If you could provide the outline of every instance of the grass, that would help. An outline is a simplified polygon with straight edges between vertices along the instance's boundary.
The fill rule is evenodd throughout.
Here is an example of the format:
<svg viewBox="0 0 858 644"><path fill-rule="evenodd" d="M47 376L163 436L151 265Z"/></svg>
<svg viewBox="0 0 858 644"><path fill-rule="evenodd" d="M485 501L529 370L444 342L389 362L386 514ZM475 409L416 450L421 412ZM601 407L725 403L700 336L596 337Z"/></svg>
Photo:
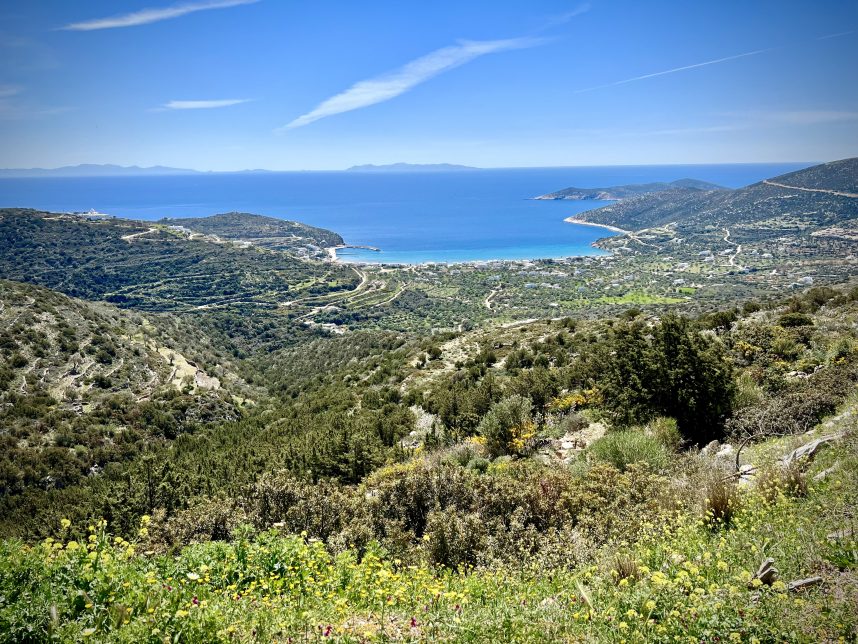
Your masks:
<svg viewBox="0 0 858 644"><path fill-rule="evenodd" d="M622 471L626 470L628 466L634 463L644 462L652 469L656 471L662 470L668 466L670 458L670 452L655 438L647 435L639 430L612 431L596 441L590 446L589 453L596 459L610 463Z"/></svg>
<svg viewBox="0 0 858 644"><path fill-rule="evenodd" d="M63 525L67 537L30 546L11 540L0 545L0 642L44 641L171 642L326 641L560 641L655 642L739 641L743 642L854 641L858 631L855 541L832 542L825 536L842 526L858 490L858 467L854 446L845 445L828 455L842 463L839 475L810 483L805 497L747 487L739 491L730 525L713 527L704 513L688 508L675 510L671 520L655 526L642 517L643 536L635 543L607 544L594 559L579 567L549 567L534 559L512 569L446 569L420 564L407 566L373 546L361 554L349 549L336 553L302 535L283 535L274 530L257 534L240 527L231 541L192 545L171 556L139 551L148 533L144 519L138 544L111 537L104 522L90 526ZM774 557L781 579L765 587L751 578L764 557ZM789 592L786 581L820 574L826 582L799 593Z"/></svg>

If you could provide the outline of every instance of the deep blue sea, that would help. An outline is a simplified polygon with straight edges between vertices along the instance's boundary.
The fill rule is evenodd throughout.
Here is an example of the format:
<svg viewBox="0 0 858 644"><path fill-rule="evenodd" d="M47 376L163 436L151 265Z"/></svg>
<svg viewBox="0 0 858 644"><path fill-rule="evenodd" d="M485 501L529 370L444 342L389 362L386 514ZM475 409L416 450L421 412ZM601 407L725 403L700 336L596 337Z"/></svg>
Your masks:
<svg viewBox="0 0 858 644"><path fill-rule="evenodd" d="M28 207L53 211L85 211L91 209L123 217L153 221L165 217L193 217L233 211L242 211L296 220L339 232L349 244L378 246L382 252L352 249L340 251L339 258L349 261L413 263L506 259L552 258L600 253L590 245L598 238L612 234L603 229L566 223L564 218L600 206L605 202L537 201L528 198L572 186L588 188L689 178L704 180L728 187L739 187L810 165L806 163L768 164L538 168L406 173L294 172L254 174L228 173L147 177L51 178L0 179L0 207Z"/></svg>

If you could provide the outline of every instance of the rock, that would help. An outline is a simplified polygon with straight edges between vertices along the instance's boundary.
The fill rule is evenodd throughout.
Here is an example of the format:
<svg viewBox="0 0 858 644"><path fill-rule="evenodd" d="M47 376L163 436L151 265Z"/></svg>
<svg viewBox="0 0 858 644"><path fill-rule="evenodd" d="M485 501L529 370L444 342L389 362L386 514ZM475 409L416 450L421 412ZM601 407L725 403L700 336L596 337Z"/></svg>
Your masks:
<svg viewBox="0 0 858 644"><path fill-rule="evenodd" d="M778 579L779 573L778 569L774 567L774 559L770 558L766 558L761 564L753 578L754 579L759 579L763 584L771 586Z"/></svg>
<svg viewBox="0 0 858 644"><path fill-rule="evenodd" d="M817 576L793 581L788 583L788 590L795 592L802 590L805 588L821 584L824 580L820 577Z"/></svg>
<svg viewBox="0 0 858 644"><path fill-rule="evenodd" d="M839 463L835 463L835 464L828 468L816 474L813 478L814 481L822 481L837 470L839 466Z"/></svg>
<svg viewBox="0 0 858 644"><path fill-rule="evenodd" d="M735 453L735 449L732 445L728 444L724 444L715 454L716 458L732 458Z"/></svg>
<svg viewBox="0 0 858 644"><path fill-rule="evenodd" d="M709 456L717 452L720 447L719 441L714 440L701 449L700 454L703 456Z"/></svg>
<svg viewBox="0 0 858 644"><path fill-rule="evenodd" d="M812 459L816 454L820 447L840 439L844 435L841 431L840 433L827 435L815 440L796 449L781 460L784 467L802 459Z"/></svg>

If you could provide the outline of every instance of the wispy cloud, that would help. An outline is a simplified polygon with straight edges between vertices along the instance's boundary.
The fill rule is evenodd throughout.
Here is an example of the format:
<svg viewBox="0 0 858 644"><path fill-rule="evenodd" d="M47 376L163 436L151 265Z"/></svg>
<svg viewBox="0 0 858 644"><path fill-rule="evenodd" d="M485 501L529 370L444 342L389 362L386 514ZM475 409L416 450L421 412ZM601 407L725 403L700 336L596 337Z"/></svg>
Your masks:
<svg viewBox="0 0 858 644"><path fill-rule="evenodd" d="M724 116L749 120L761 125L811 125L853 121L858 120L858 111L844 110L817 109L813 110L761 110L726 112L721 114Z"/></svg>
<svg viewBox="0 0 858 644"><path fill-rule="evenodd" d="M820 36L815 39L818 40L824 40L841 37L846 35L850 35L858 33L858 30L851 30L833 33Z"/></svg>
<svg viewBox="0 0 858 644"><path fill-rule="evenodd" d="M75 31L87 31L138 26L179 17L196 12L208 10L226 8L254 3L259 0L205 0L198 2L182 3L160 8L147 8L131 13L73 23L63 26L60 30Z"/></svg>
<svg viewBox="0 0 858 644"><path fill-rule="evenodd" d="M560 26L568 22L574 18L589 11L591 7L590 3L587 2L580 4L572 10L558 15L552 16L542 27L537 30L537 33Z"/></svg>
<svg viewBox="0 0 858 644"><path fill-rule="evenodd" d="M632 133L641 136L684 136L692 134L706 134L730 132L746 129L745 125L734 124L732 125L719 125L663 129L644 131Z"/></svg>
<svg viewBox="0 0 858 644"><path fill-rule="evenodd" d="M172 100L165 104L159 109L164 110L180 110L207 109L227 107L249 102L253 99L218 99L216 100Z"/></svg>
<svg viewBox="0 0 858 644"><path fill-rule="evenodd" d="M324 101L311 111L297 118L277 131L282 131L304 126L326 117L366 107L392 99L412 89L418 85L440 74L465 64L484 55L510 50L527 48L539 45L547 41L541 38L523 37L502 40L484 41L463 41L456 45L444 47L412 61L395 71L375 78L358 82L346 90Z"/></svg>
<svg viewBox="0 0 858 644"><path fill-rule="evenodd" d="M678 67L629 78L604 84L578 90L574 93L582 93L644 80L689 70L722 63L765 53L772 51L777 48L766 48L742 53L689 65Z"/></svg>
<svg viewBox="0 0 858 644"><path fill-rule="evenodd" d="M0 84L0 99L4 99L12 97L17 95L21 93L22 89L20 87L12 85Z"/></svg>

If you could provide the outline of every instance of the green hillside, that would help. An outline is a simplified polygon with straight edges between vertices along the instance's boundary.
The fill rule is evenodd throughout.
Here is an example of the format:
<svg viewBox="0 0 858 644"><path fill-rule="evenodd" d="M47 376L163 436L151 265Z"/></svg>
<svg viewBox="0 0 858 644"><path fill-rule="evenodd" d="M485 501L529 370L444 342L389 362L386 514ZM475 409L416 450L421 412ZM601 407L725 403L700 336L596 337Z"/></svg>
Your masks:
<svg viewBox="0 0 858 644"><path fill-rule="evenodd" d="M686 178L670 182L655 182L643 184L635 184L616 186L604 188L568 188L536 197L536 199L546 200L620 200L646 194L670 191L714 191L727 190L723 187L704 181Z"/></svg>
<svg viewBox="0 0 858 644"><path fill-rule="evenodd" d="M125 307L156 311L186 311L235 306L276 308L280 303L348 288L355 284L355 275L350 269L302 260L287 254L234 244L198 239L165 226L121 219L90 220L79 216L15 209L0 210L0 277L40 284L76 297L103 300Z"/></svg>
<svg viewBox="0 0 858 644"><path fill-rule="evenodd" d="M333 232L298 222L251 214L234 212L197 218L167 218L160 220L161 224L180 227L206 235L212 235L225 240L250 242L255 246L277 250L289 251L302 256L311 257L324 257L326 248L341 245L344 241L341 236Z"/></svg>
<svg viewBox="0 0 858 644"><path fill-rule="evenodd" d="M595 257L406 267L345 265L311 256L339 236L299 224L241 214L153 223L8 209L0 215L0 642L592 641L625 642L849 642L858 638L858 561L855 526L858 479L858 296L855 198L813 186L847 187L854 163L820 166L734 191L671 190L627 199L585 216L630 230L598 243L610 252Z"/></svg>
<svg viewBox="0 0 858 644"><path fill-rule="evenodd" d="M847 195L858 174L858 158L812 167L728 192L658 192L637 197L579 215L580 220L610 225L629 230L639 230L672 224L688 232L703 232L707 226L722 228L726 226L736 227L737 237L748 240L783 235L807 235L832 227L852 224L858 215L858 197ZM810 185L822 187L807 190Z"/></svg>

